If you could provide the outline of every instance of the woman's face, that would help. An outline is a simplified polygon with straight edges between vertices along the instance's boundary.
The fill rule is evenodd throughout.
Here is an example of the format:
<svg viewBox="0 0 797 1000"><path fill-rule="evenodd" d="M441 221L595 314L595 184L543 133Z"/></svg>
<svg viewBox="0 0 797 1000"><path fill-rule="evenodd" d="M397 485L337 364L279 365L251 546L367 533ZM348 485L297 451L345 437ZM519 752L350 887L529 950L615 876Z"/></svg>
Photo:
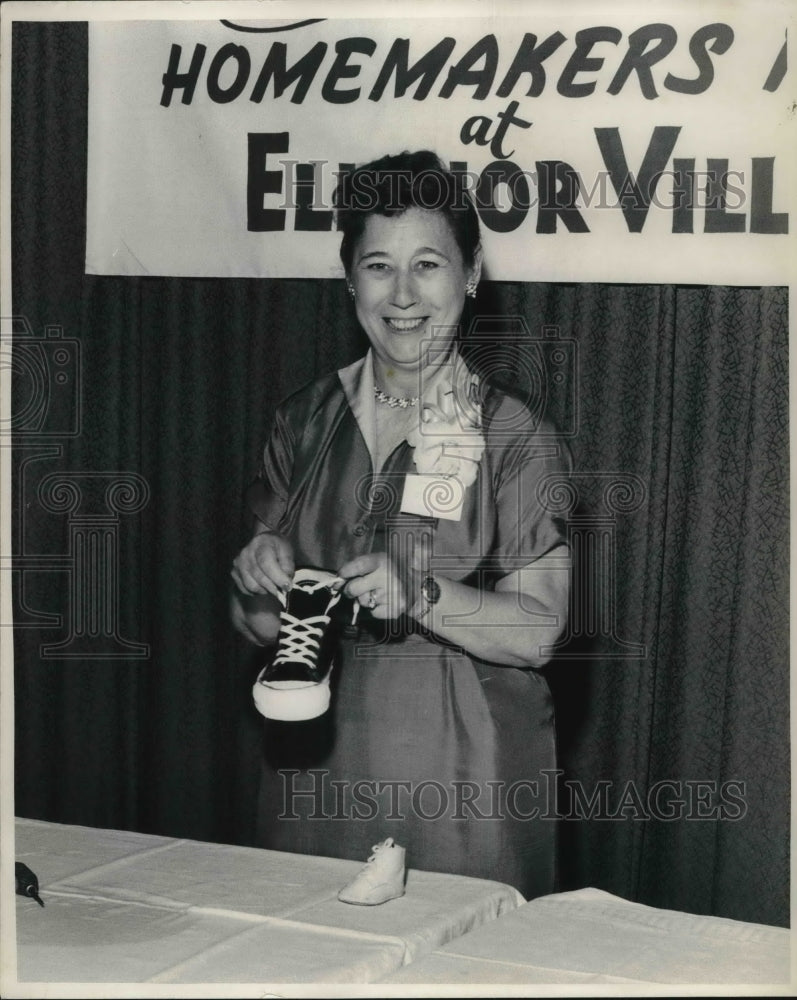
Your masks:
<svg viewBox="0 0 797 1000"><path fill-rule="evenodd" d="M362 237L355 247L350 278L355 290L356 313L378 359L388 368L407 372L417 370L421 364L424 344L433 338L441 346L449 344L454 338L464 303L466 283L472 274L478 280L478 266L468 271L448 222L443 213L412 207L400 215L388 217L374 214L368 217Z"/></svg>

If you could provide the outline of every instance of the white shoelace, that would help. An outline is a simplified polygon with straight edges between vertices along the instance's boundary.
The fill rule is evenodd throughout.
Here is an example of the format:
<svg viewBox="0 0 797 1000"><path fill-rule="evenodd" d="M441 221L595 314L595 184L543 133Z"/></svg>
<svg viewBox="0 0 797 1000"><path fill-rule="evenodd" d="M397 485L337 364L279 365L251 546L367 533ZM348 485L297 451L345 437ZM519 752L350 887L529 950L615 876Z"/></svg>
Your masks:
<svg viewBox="0 0 797 1000"><path fill-rule="evenodd" d="M298 618L290 614L286 608L281 612L280 647L273 664L289 661L294 662L298 661L311 668L315 667L322 637L326 626L330 620L329 611L337 604L341 597L341 592L331 590L331 584L343 579L338 578L333 581L319 581L315 583L304 582L296 588L308 593L313 593L324 588L329 589L332 596L325 614L306 618ZM281 594L280 598L285 608L287 597Z"/></svg>
<svg viewBox="0 0 797 1000"><path fill-rule="evenodd" d="M368 859L368 864L370 864L376 860L378 855L383 851L393 847L393 838L387 838L386 840L377 844L372 846L371 850L372 852Z"/></svg>

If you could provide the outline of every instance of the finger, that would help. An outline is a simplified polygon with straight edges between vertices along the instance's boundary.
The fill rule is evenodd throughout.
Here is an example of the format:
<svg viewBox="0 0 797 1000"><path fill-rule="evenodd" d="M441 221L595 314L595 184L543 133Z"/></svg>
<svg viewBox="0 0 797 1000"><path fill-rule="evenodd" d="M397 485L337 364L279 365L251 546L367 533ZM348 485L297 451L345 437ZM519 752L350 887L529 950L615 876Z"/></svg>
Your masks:
<svg viewBox="0 0 797 1000"><path fill-rule="evenodd" d="M244 589L240 574L236 566L233 565L230 575L237 590L243 591Z"/></svg>
<svg viewBox="0 0 797 1000"><path fill-rule="evenodd" d="M277 563L270 543L264 544L262 540L256 540L244 549L234 561L241 587L246 593L255 594L269 593L277 597L290 587L290 579L285 578Z"/></svg>
<svg viewBox="0 0 797 1000"><path fill-rule="evenodd" d="M371 611L372 618L383 620L398 618L401 613L406 609L406 603L402 600L394 600L385 602L380 601Z"/></svg>
<svg viewBox="0 0 797 1000"><path fill-rule="evenodd" d="M380 605L384 606L388 604L387 592L383 589L373 586L358 598L360 604L373 612L376 607Z"/></svg>
<svg viewBox="0 0 797 1000"><path fill-rule="evenodd" d="M375 553L370 553L355 558L345 563L338 571L338 575L347 580L351 580L356 577L361 577L366 574L373 572L379 565L381 561L381 554Z"/></svg>
<svg viewBox="0 0 797 1000"><path fill-rule="evenodd" d="M245 569L239 556L233 563L231 571L231 575L236 586L242 593L251 593L250 586L256 585L251 576Z"/></svg>
<svg viewBox="0 0 797 1000"><path fill-rule="evenodd" d="M371 614L374 619L383 620L394 619L399 617L400 612L393 611L389 605L379 605L371 611Z"/></svg>
<svg viewBox="0 0 797 1000"><path fill-rule="evenodd" d="M267 591L267 587L262 581L257 579L243 566L239 566L233 569L232 575L240 591L247 594L259 594Z"/></svg>
<svg viewBox="0 0 797 1000"><path fill-rule="evenodd" d="M276 555L278 564L284 575L288 578L289 582L288 587L292 582L293 576L295 572L295 562L292 548L289 542L283 538L279 537L275 539L276 543Z"/></svg>
<svg viewBox="0 0 797 1000"><path fill-rule="evenodd" d="M258 566L282 586L290 587L295 570L291 544L285 539L269 532L254 541L253 557Z"/></svg>
<svg viewBox="0 0 797 1000"><path fill-rule="evenodd" d="M283 574L273 556L267 554L265 558L261 553L261 561L257 563L257 553L255 556L241 563L241 574L245 581L251 580L259 593L267 592L272 594L281 589L286 589L283 582ZM286 587L290 587L289 581Z"/></svg>
<svg viewBox="0 0 797 1000"><path fill-rule="evenodd" d="M367 574L369 575L356 577L349 581L344 591L349 598L360 599L361 604L368 606L368 598L372 591L378 590L379 579L371 574Z"/></svg>
<svg viewBox="0 0 797 1000"><path fill-rule="evenodd" d="M266 587L271 583L277 588L286 591L292 587L293 569L288 573L285 568L285 561L290 568L293 560L292 552L283 553L284 562L280 561L280 550L273 539L269 539L267 543L257 546L254 552L251 565L247 567L251 575Z"/></svg>
<svg viewBox="0 0 797 1000"><path fill-rule="evenodd" d="M288 592L292 588L293 582L293 573L287 574L275 560L270 564L267 572L263 572L261 567L262 577L260 577L265 585L272 584L274 588L272 592L280 591L284 593Z"/></svg>
<svg viewBox="0 0 797 1000"><path fill-rule="evenodd" d="M268 577L265 577L260 580L256 581L256 585L259 589L254 593L262 594L266 593L270 594L276 598L284 605L286 592L289 588L284 588L279 585L272 579Z"/></svg>

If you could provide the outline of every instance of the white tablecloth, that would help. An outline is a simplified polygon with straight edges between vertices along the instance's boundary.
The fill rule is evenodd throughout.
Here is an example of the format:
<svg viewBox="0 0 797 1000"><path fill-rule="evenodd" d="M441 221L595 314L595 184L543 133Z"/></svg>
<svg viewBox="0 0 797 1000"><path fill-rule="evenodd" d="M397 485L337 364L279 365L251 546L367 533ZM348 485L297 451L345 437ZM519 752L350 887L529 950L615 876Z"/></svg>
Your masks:
<svg viewBox="0 0 797 1000"><path fill-rule="evenodd" d="M18 980L22 982L205 983L369 983L383 977L449 941L519 906L524 900L514 889L496 882L409 870L405 896L371 908L338 902L336 894L363 866L357 862L18 819L16 823L16 860L25 862L38 876L45 908L22 896L16 899Z"/></svg>
<svg viewBox="0 0 797 1000"><path fill-rule="evenodd" d="M593 888L540 897L384 978L386 983L475 985L480 984L703 984L765 985L782 994L790 992L790 932L785 929L644 906Z"/></svg>

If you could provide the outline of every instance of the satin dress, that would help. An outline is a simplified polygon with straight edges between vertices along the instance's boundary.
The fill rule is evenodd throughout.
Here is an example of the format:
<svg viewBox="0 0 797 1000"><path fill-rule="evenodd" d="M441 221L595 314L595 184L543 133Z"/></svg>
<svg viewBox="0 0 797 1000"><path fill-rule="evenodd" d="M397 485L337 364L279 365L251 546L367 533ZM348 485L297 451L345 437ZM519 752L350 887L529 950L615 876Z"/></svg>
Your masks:
<svg viewBox="0 0 797 1000"><path fill-rule="evenodd" d="M407 616L395 622L377 621L362 609L357 628L340 637L332 674L332 704L325 716L304 723L265 721L264 761L258 803L258 844L270 849L365 860L373 845L391 835L407 851L407 867L493 879L515 886L527 899L555 890L556 827L554 793L556 763L553 708L548 686L540 671L493 664L441 641ZM414 471L412 447L402 441L378 471L373 469L374 400L370 354L363 359L300 390L280 405L259 476L248 492L248 505L259 522L291 539L297 564L336 571L349 558L372 551L387 551L387 532L414 532L423 518L400 512L403 478ZM565 525L544 503L544 486L566 475L569 460L561 444L535 426L530 414L512 397L488 387L483 399L483 430L486 444L475 481L466 491L460 519L432 521L434 568L440 575L490 590L498 579L566 543Z"/></svg>

